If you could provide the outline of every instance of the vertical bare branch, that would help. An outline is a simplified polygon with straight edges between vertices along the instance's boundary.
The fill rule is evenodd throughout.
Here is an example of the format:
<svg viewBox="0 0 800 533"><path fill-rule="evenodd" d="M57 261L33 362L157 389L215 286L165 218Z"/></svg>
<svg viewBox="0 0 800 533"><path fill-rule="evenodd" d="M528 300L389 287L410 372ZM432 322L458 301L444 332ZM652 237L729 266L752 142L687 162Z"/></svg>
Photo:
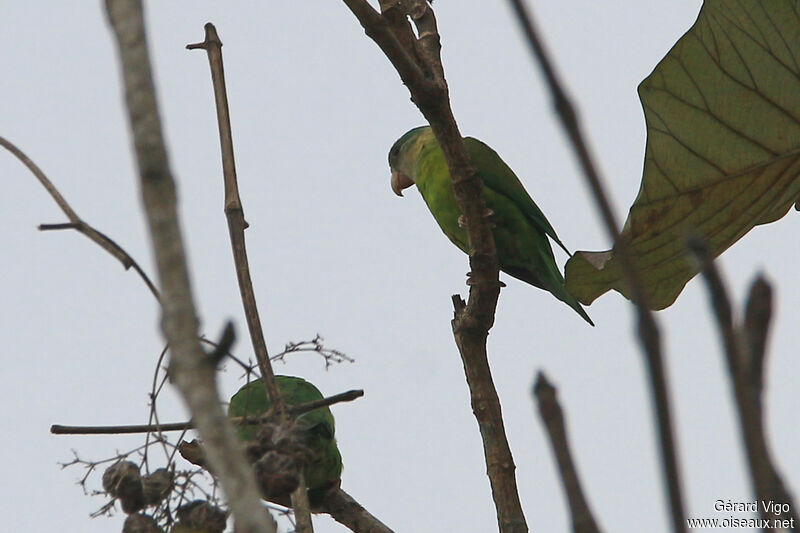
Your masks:
<svg viewBox="0 0 800 533"><path fill-rule="evenodd" d="M225 195L224 208L227 219L240 293L252 343L269 399L279 413L285 414L285 406L277 385L266 345L251 278L244 231L248 226L244 218L243 207L239 193L236 169L222 53L222 43L213 24L207 23L205 27L205 38L202 43L187 45L188 49L206 49L210 65L216 105L223 171ZM301 471L299 487L292 493L291 500L296 520L296 532L301 533L313 533L313 528L306 486ZM284 422L289 423L289 416L283 416Z"/></svg>
<svg viewBox="0 0 800 533"><path fill-rule="evenodd" d="M543 372L539 372L534 387L533 392L537 400L540 414L548 434L552 450L555 456L564 490L568 501L574 533L599 533L600 529L596 523L583 492L578 474L571 456L562 409L558 401L555 388L548 380Z"/></svg>
<svg viewBox="0 0 800 533"><path fill-rule="evenodd" d="M299 482L297 489L291 495L291 502L295 517L295 533L314 533L313 524L311 518L311 507L308 496L305 477L301 469L298 474Z"/></svg>
<svg viewBox="0 0 800 533"><path fill-rule="evenodd" d="M584 138L575 109L564 91L535 28L532 17L522 0L510 0L524 31L533 54L544 74L554 101L554 106L581 165L583 173L598 206L608 234L614 243L613 249L620 259L624 276L630 285L637 314L637 328L650 379L653 403L655 408L660 438L661 460L666 488L669 498L673 531L685 532L686 524L676 445L674 435L666 372L664 365L659 330L653 314L646 305L638 272L633 263L630 247L626 239L620 236L618 223L604 189L603 183Z"/></svg>
<svg viewBox="0 0 800 533"><path fill-rule="evenodd" d="M692 238L689 243L689 249L698 261L709 291L711 304L717 321L724 349L738 415L741 435L744 442L753 488L759 502L758 510L762 518L767 519L772 527L765 528L766 532L789 529L776 526L774 520L792 522L794 528L800 527L792 496L785 486L772 458L766 438L762 398L766 340L771 317L772 295L771 287L760 275L751 286L743 323L737 326L728 294L719 272L704 243Z"/></svg>
<svg viewBox="0 0 800 533"><path fill-rule="evenodd" d="M473 334L471 330L458 330L457 319L453 319L456 342L460 352L470 393L473 413L478 423L484 447L484 455L498 517L501 532L523 533L527 531L527 526L521 506L515 476L515 466L505 433L500 402L493 381L486 351L486 339ZM457 315L464 312L464 301L455 294L453 300Z"/></svg>
<svg viewBox="0 0 800 533"><path fill-rule="evenodd" d="M222 45L213 23L206 23L205 28L205 40L201 43L187 45L187 49L204 49L207 53L211 71L219 131L224 183L224 209L228 224L238 283L251 340L270 401L282 412L284 408L274 377L266 345L255 298L248 261L244 231L248 226L244 217L243 208L239 193L236 171L229 110L221 49Z"/></svg>
<svg viewBox="0 0 800 533"><path fill-rule="evenodd" d="M140 178L141 191L156 259L163 304L162 328L171 348L170 376L177 385L191 411L193 419L204 441L209 462L218 476L231 504L238 531L250 533L275 533L276 525L262 505L253 474L246 461L231 426L222 410L215 384L215 367L207 360L198 340L198 326L189 281L188 271L178 219L176 193L161 129L145 34L141 1L135 0L106 0L106 10L115 36L122 68L125 97Z"/></svg>
<svg viewBox="0 0 800 533"><path fill-rule="evenodd" d="M366 33L381 49L394 66L410 92L413 101L430 124L444 154L453 184L454 193L465 222L470 246L469 301L465 302L457 295L453 296L454 311L453 332L461 356L470 393L472 409L478 423L500 531L504 533L528 532L519 497L515 477L515 467L504 429L501 406L492 379L487 357L486 340L493 323L500 287L495 246L487 211L482 198L482 184L464 148L463 141L450 107L449 94L440 57L440 41L433 10L425 0L408 0L404 2L381 1L382 13L378 13L364 0L343 0L364 28ZM414 36L408 22L409 16L416 26L418 38Z"/></svg>

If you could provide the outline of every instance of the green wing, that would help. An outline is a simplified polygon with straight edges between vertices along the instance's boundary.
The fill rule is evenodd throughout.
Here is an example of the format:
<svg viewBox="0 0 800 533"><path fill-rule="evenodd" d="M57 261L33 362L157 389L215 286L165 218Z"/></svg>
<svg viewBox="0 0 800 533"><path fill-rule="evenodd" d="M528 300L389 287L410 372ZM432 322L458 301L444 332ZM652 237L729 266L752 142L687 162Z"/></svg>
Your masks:
<svg viewBox="0 0 800 533"><path fill-rule="evenodd" d="M305 466L304 471L307 487L311 490L323 488L338 480L341 474L342 462L335 438L335 422L329 407L322 407L304 414L297 419L297 426L303 433L305 445L311 452L310 457ZM262 415L269 410L271 403L268 399L265 386L261 380L256 380L245 385L231 398L228 413L230 417ZM323 395L314 385L299 377L277 375L276 382L284 402L288 405L296 405L323 399ZM256 439L258 434L258 426L246 425L236 429L241 440L248 441Z"/></svg>
<svg viewBox="0 0 800 533"><path fill-rule="evenodd" d="M560 240L555 231L545 216L535 203L515 174L494 150L480 140L467 136L464 140L466 150L477 169L485 187L490 189L497 194L507 197L511 201L524 213L528 220L556 242L567 254L571 256L570 252Z"/></svg>

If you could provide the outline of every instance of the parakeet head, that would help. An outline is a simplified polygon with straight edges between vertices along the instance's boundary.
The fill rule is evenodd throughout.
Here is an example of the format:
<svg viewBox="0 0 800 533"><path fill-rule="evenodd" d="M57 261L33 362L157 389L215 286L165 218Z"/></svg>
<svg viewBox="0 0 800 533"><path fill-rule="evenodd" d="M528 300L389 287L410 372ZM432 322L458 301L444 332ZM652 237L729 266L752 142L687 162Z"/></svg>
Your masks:
<svg viewBox="0 0 800 533"><path fill-rule="evenodd" d="M396 141L390 150L388 158L391 173L391 185L392 189L398 196L402 196L402 190L415 184L416 170L416 163L421 147L420 136L427 133L431 133L430 126L421 126L411 130L406 133Z"/></svg>

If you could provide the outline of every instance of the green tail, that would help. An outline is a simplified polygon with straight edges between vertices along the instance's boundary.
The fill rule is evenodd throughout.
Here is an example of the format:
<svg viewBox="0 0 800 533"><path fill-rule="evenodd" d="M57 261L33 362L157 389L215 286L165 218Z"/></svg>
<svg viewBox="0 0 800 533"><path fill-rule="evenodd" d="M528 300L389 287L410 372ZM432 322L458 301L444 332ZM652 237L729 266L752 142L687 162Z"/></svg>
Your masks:
<svg viewBox="0 0 800 533"><path fill-rule="evenodd" d="M584 320L592 326L596 326L591 319L585 311L582 306L571 294L567 293L565 298L558 294L554 295L559 299L564 302L577 312ZM566 288L564 290L566 293Z"/></svg>

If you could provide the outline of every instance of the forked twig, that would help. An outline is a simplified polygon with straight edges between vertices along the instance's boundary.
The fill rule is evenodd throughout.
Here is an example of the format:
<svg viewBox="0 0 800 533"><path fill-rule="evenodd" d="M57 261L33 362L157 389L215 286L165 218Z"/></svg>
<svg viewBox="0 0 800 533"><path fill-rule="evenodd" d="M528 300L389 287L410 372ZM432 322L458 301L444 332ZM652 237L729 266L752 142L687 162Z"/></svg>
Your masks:
<svg viewBox="0 0 800 533"><path fill-rule="evenodd" d="M774 525L776 520L793 524L792 528L800 528L800 521L791 495L785 485L772 458L766 439L763 402L765 350L771 314L772 289L761 275L751 285L743 322L737 325L726 287L705 243L694 237L690 237L688 245L689 250L697 261L707 286L713 311L718 324L736 405L741 434L747 457L753 489L759 501L758 510L762 518L769 521L770 526L765 531L785 529Z"/></svg>
<svg viewBox="0 0 800 533"><path fill-rule="evenodd" d="M4 147L30 170L54 200L67 217L70 223L42 224L37 228L42 231L54 230L73 229L81 233L97 244L122 263L123 267L127 270L133 267L155 298L160 301L160 296L158 290L138 263L120 246L116 242L81 219L41 169L23 152L11 142L0 136L0 146Z"/></svg>
<svg viewBox="0 0 800 533"><path fill-rule="evenodd" d="M526 36L532 52L545 77L554 102L554 106L580 163L584 176L599 209L607 232L614 244L613 248L621 263L623 274L631 287L632 297L636 307L638 335L648 370L660 439L661 461L665 483L669 499L673 532L686 532L686 525L677 449L674 435L667 377L658 326L651 310L647 307L639 274L634 264L629 243L619 232L619 225L612 209L601 178L589 150L579 123L576 111L566 94L534 25L533 19L523 0L510 0Z"/></svg>

